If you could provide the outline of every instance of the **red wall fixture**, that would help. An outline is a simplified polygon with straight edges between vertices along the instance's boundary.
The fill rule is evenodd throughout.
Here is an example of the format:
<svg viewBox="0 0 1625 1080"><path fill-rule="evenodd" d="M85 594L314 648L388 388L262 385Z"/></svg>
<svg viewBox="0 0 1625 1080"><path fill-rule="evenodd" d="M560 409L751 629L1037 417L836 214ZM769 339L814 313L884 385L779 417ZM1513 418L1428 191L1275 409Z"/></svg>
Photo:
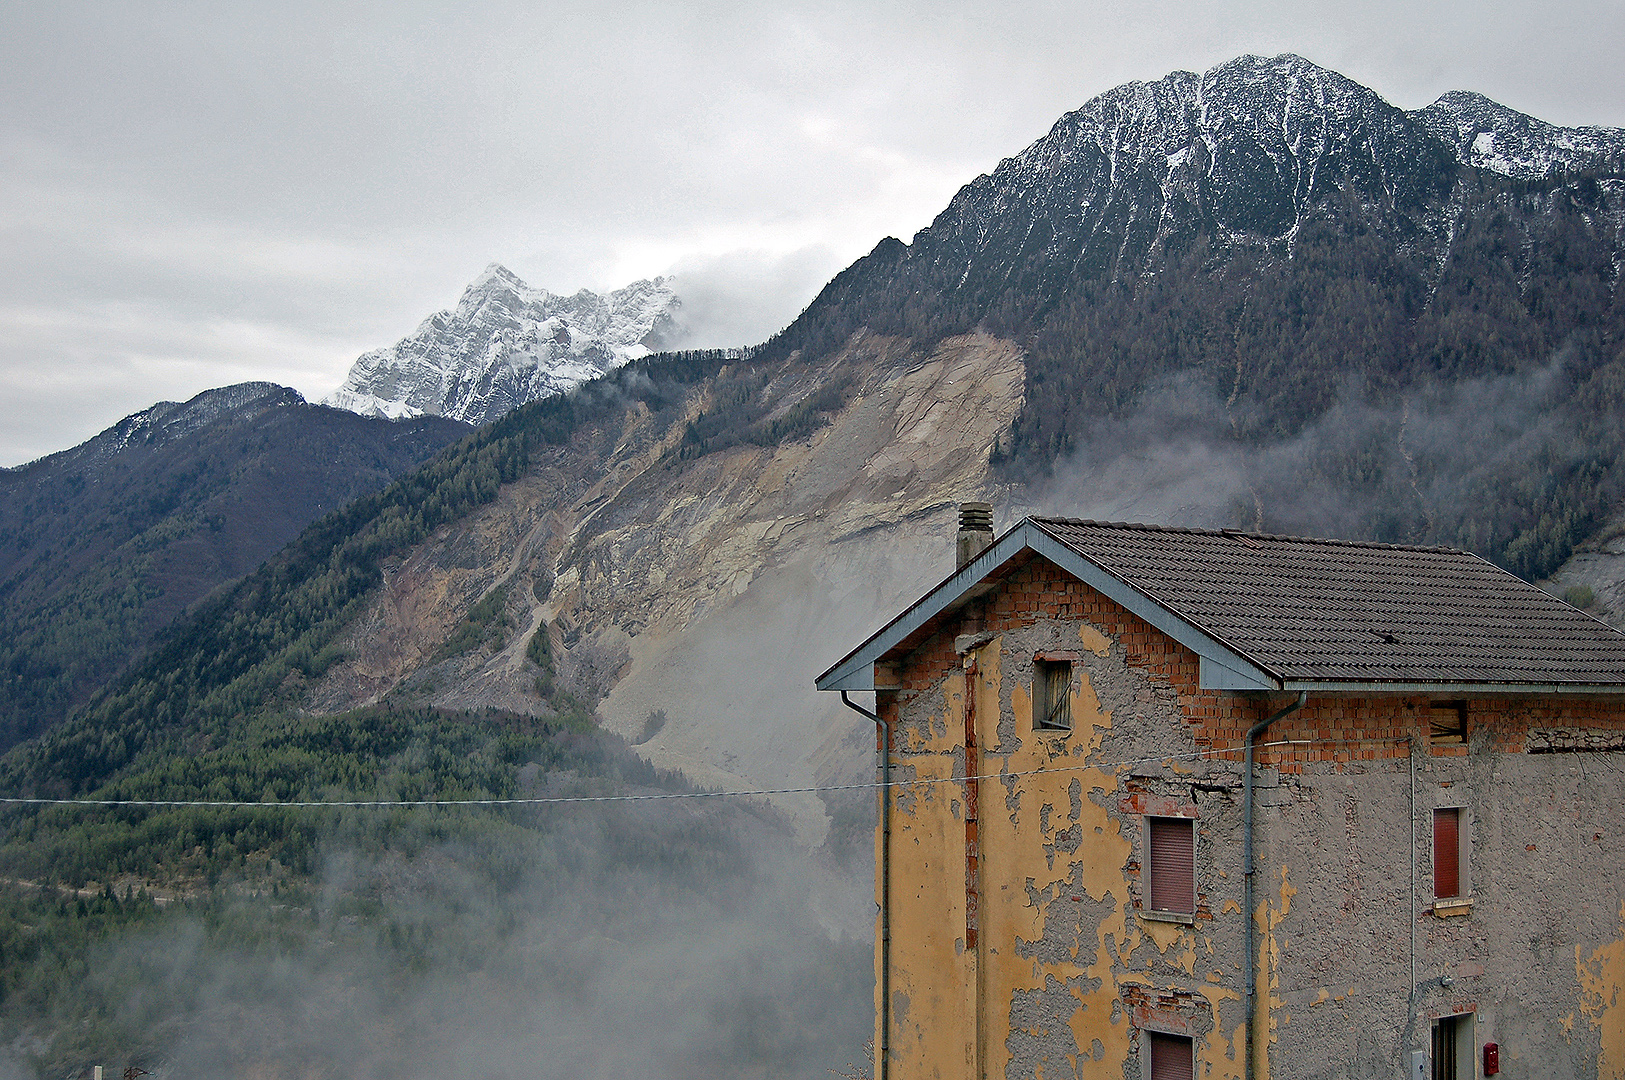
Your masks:
<svg viewBox="0 0 1625 1080"><path fill-rule="evenodd" d="M1486 1043L1483 1047L1483 1071L1485 1076L1492 1076L1497 1074L1499 1070L1498 1053L1498 1043Z"/></svg>

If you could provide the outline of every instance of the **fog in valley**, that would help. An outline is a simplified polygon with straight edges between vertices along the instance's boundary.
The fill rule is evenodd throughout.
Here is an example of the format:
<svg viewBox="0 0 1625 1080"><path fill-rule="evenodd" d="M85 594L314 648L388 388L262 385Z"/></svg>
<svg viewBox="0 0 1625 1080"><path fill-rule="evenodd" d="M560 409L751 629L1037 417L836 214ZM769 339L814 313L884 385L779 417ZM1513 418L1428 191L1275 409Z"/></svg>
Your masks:
<svg viewBox="0 0 1625 1080"><path fill-rule="evenodd" d="M1598 485L1611 484L1594 462L1604 448L1566 405L1572 378L1561 356L1529 370L1398 392L1379 402L1352 384L1344 387L1329 407L1295 434L1259 448L1233 438L1231 421L1246 404L1227 403L1205 382L1190 375L1153 389L1129 418L1097 422L1087 440L1056 465L1052 478L1016 498L1006 518L1027 513L1210 528L1235 528L1293 535L1484 548L1493 532L1505 533L1513 523L1484 518L1485 495L1498 484L1531 488L1591 470Z"/></svg>
<svg viewBox="0 0 1625 1080"><path fill-rule="evenodd" d="M77 1048L76 1062L101 1061L114 1076L128 1062L165 1077L675 1077L756 1076L819 1077L861 1056L872 1025L869 943L830 931L810 915L806 897L824 872L769 807L725 798L620 803L573 803L498 812L472 810L362 811L333 830L314 889L288 886L214 902L195 912L172 910L152 928L100 948L83 980L85 997L112 999L119 1037ZM576 791L572 777L531 776L535 795ZM30 1075L20 1058L34 1047L17 1045L8 1075ZM42 1075L71 1075L70 1061L60 1057Z"/></svg>

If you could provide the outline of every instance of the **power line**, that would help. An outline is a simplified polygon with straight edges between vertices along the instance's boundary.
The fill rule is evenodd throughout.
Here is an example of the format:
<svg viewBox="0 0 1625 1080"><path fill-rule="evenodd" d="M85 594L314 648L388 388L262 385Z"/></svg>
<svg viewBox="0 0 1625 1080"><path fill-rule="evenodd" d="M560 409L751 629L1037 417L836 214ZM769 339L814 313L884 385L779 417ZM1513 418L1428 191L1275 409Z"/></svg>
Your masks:
<svg viewBox="0 0 1625 1080"><path fill-rule="evenodd" d="M969 780L988 781L1085 771L1102 771L1140 764L1214 758L1243 750L1241 744L1180 754L1164 754L1106 762L964 776L932 777L894 780L887 784L878 782L748 790L707 791L629 795L525 797L514 798L383 800L314 800L275 802L224 800L45 798L33 797L0 797L0 804L47 806L250 809L337 808L436 808L470 806L520 806L651 801L680 799L733 798L922 786L945 783L962 783ZM1306 740L1284 740L1258 744L1259 748L1306 744ZM1406 740L1388 738L1355 740L1363 742L1386 742ZM1334 742L1342 740L1314 740L1318 742Z"/></svg>

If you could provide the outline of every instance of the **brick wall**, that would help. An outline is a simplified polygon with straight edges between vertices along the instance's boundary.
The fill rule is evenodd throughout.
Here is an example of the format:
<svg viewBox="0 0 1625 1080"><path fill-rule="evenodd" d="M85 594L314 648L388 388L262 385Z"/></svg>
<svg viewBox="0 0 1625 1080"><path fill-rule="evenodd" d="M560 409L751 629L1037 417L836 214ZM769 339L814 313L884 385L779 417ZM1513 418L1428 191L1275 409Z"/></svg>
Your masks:
<svg viewBox="0 0 1625 1080"><path fill-rule="evenodd" d="M982 605L982 628L996 633L1031 625L1039 620L1087 621L1123 648L1127 665L1144 671L1152 682L1174 688L1180 710L1199 749L1212 751L1216 757L1240 760L1247 729L1287 702L1283 697L1199 689L1199 656L1121 606L1042 558L1035 558L1007 576ZM1329 762L1335 764L1407 757L1410 739L1436 757L1467 756L1466 744L1433 745L1429 736L1429 707L1436 700L1424 695L1311 695L1304 708L1271 726L1255 753L1258 763L1300 774L1306 764ZM1625 748L1625 699L1495 698L1467 700L1468 738L1502 754ZM958 620L951 620L910 655L900 671L900 691L905 698L937 684L959 661L953 638L963 630Z"/></svg>

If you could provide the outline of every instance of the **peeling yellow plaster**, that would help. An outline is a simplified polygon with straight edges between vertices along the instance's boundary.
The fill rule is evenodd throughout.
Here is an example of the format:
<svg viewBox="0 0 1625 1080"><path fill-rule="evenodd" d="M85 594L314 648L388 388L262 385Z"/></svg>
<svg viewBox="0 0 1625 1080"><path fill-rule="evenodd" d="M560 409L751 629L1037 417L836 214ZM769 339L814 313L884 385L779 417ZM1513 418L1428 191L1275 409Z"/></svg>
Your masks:
<svg viewBox="0 0 1625 1080"><path fill-rule="evenodd" d="M964 741L967 704L974 704L979 765L977 813L978 861L972 886L978 898L978 947L965 947L967 829L962 814L970 787L964 782L905 788L893 816L893 1022L891 1063L895 1080L975 1080L1006 1075L1018 1053L1040 1078L1119 1069L1132 1053L1134 1021L1124 1001L1160 990L1149 972L1120 971L1145 941L1194 978L1199 952L1213 953L1211 934L1180 924L1142 925L1129 903L1125 869L1135 848L1117 815L1118 771L1078 767L1101 747L1114 722L1080 664L1072 692L1073 730L1034 732L1031 688L1025 678L1007 680L1001 666L1003 639L997 637L974 651L974 665L948 673L927 718L915 718L899 758L922 778L951 775ZM1208 1080L1239 1080L1243 1067L1239 1027L1230 1033L1212 1030L1197 1043L1200 1074ZM1065 1029L1027 1031L1011 1021L1016 1004L1035 994L1045 995L1046 1008ZM1105 656L1112 643L1096 629L1083 627L1078 634L1088 651ZM1232 989L1211 985L1200 990L1217 1016L1219 1001L1239 997Z"/></svg>
<svg viewBox="0 0 1625 1080"><path fill-rule="evenodd" d="M1196 946L1197 935L1195 929L1184 924L1142 918L1137 920L1140 929L1165 956L1176 943L1184 947L1170 962L1175 963L1189 974L1194 975L1197 955Z"/></svg>
<svg viewBox="0 0 1625 1080"><path fill-rule="evenodd" d="M1251 1042L1255 1080L1269 1080L1269 1047L1276 1043L1278 1027L1286 1025L1290 1018L1283 1008L1285 1001L1280 995L1279 966L1282 941L1275 934L1276 929L1290 912L1292 899L1298 892L1289 879L1289 868L1283 865L1280 869L1281 882L1278 903L1273 905L1268 898L1258 904L1253 915L1259 932L1260 995L1263 1007Z"/></svg>
<svg viewBox="0 0 1625 1080"><path fill-rule="evenodd" d="M1004 1076L1013 1054L1009 1045L1011 1007L1018 994L1044 989L1050 976L1063 983L1074 980L1072 992L1079 1004L1067 1021L1080 1052L1089 1055L1096 1039L1103 1045L1105 1061L1123 1062L1130 1052L1131 1025L1121 1012L1113 1023L1113 1008L1120 1000L1113 945L1139 935L1126 906L1122 868L1132 849L1113 817L1089 794L1117 790L1117 776L1095 769L1011 777L1002 783L983 785L981 821L985 880L1022 883L1022 891L1000 894L1009 900L985 907L984 932L989 943L1035 942L1049 933L1070 936L1069 962L1052 963L989 952L984 989L989 1030L985 1034L987 1076ZM987 698L978 698L979 735L989 772L996 761L1004 774L1043 768L1060 750L1070 765L1098 748L1113 721L1081 669L1072 694L1073 730L1061 738L1034 738L1030 689L1021 683L1011 687L1014 728L1021 747L1000 745L996 729L1000 681L996 643L989 643L982 671ZM1085 900L1111 904L1096 923L1078 906ZM1084 838L1075 853L1067 854L1056 846L1064 834ZM1068 924L1049 927L1044 904L1049 918L1062 917ZM1081 799L1072 800L1072 784L1078 783ZM1076 872L1081 891L1071 882ZM1029 887L1039 900L1028 899Z"/></svg>
<svg viewBox="0 0 1625 1080"><path fill-rule="evenodd" d="M1104 657L1108 655L1111 645L1111 641L1102 631L1087 623L1081 623L1079 627L1079 635L1082 645L1097 656Z"/></svg>
<svg viewBox="0 0 1625 1080"><path fill-rule="evenodd" d="M1141 927L1144 932L1153 942L1161 953L1166 954L1168 950L1180 937L1184 928L1181 924L1156 920L1141 920Z"/></svg>
<svg viewBox="0 0 1625 1080"><path fill-rule="evenodd" d="M1244 1064L1238 1051L1244 1034L1245 1022L1235 1026L1227 1039L1216 1023L1204 1038L1206 1052L1198 1055L1208 1066L1207 1073L1198 1073L1210 1080L1242 1080L1245 1071ZM1239 991L1221 986L1200 987L1199 991L1208 1001L1215 1020L1219 1017L1221 1002L1229 1000L1239 1000L1243 997Z"/></svg>
<svg viewBox="0 0 1625 1080"><path fill-rule="evenodd" d="M965 949L965 863L961 784L927 783L895 789L892 823L892 935L890 1075L894 1069L923 1080L957 1080L974 1075L969 1046L939 1037L941 1031L972 1031L975 1023L967 986L975 975L974 955ZM956 670L943 682L940 712L933 710L928 723L915 726L898 750L898 763L912 767L919 780L950 779L964 732L965 676Z"/></svg>
<svg viewBox="0 0 1625 1080"><path fill-rule="evenodd" d="M1597 1073L1599 1080L1625 1080L1625 1001L1620 1000L1625 996L1625 901L1620 908L1621 936L1614 941L1601 947L1582 960L1580 947L1576 945L1576 967L1580 988L1580 1010L1590 1023L1599 1030L1601 1043ZM1568 1026L1572 1029L1572 1015Z"/></svg>

